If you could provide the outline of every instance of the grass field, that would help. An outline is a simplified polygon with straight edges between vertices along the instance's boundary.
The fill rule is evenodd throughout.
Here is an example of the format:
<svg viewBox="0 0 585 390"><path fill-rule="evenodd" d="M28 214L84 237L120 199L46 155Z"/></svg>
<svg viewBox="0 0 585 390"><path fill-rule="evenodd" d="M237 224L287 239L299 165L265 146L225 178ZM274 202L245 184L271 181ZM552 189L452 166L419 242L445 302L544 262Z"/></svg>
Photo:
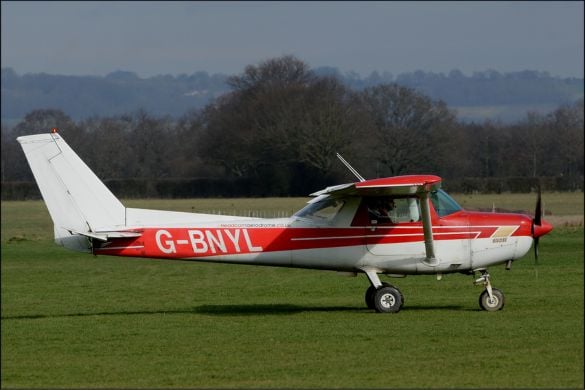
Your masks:
<svg viewBox="0 0 585 390"><path fill-rule="evenodd" d="M531 253L507 271L500 267L491 270L493 284L506 293L506 307L497 313L480 312L477 300L482 288L473 286L471 276L447 275L440 282L428 275L388 280L400 287L405 296L405 306L397 315L379 315L365 308L362 297L368 284L365 277L345 278L333 272L90 256L68 251L52 244L52 224L42 202L3 202L1 211L2 329L1 387L6 388L262 388L378 388L583 388L583 194L544 194L545 208L559 221L552 233L541 240L539 264L537 270ZM306 198L246 200L136 200L124 202L129 206L191 211L216 210L241 214L253 209L278 211L301 208ZM465 207L496 207L514 210L533 210L535 195L454 196Z"/></svg>

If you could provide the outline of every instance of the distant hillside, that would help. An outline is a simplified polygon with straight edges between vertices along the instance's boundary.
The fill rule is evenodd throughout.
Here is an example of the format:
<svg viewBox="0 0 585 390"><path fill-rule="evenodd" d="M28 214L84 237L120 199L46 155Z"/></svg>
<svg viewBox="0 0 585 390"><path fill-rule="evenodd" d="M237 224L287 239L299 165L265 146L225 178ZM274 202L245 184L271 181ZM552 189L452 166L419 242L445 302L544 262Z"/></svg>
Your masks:
<svg viewBox="0 0 585 390"><path fill-rule="evenodd" d="M4 124L12 125L34 109L49 108L60 109L76 120L94 116L109 116L132 112L142 109L154 115L178 118L190 110L202 108L215 98L230 90L226 82L228 75L197 72L191 75L163 75L147 78L139 78L134 72L120 71L111 73L104 77L51 75L46 73L18 75L12 68L1 69L1 118ZM335 76L356 90L383 83L395 83L413 88L437 100L441 99L458 112L459 119L466 121L482 121L489 118L510 122L522 118L527 111L550 112L560 105L574 102L584 95L584 79L552 77L548 73L528 70L504 74L491 70L467 76L455 69L447 74L417 71L394 76L388 72L374 72L363 78L354 72L342 73L335 67L321 67L313 70L318 74Z"/></svg>
<svg viewBox="0 0 585 390"><path fill-rule="evenodd" d="M374 85L393 82L413 88L436 100L443 100L451 108L457 110L459 119L466 121L481 121L485 119L499 119L506 123L523 118L528 110L543 113L552 111L561 105L573 103L584 96L584 78L563 78L550 76L547 72L528 70L503 74L493 70L473 73L470 77L457 70L452 70L448 74L419 71L399 74L395 77L388 72L379 73L375 71L365 78L361 78L356 73L350 72L343 75L335 68L323 67L316 69L316 72L340 77L348 85L355 89L361 89Z"/></svg>
<svg viewBox="0 0 585 390"><path fill-rule="evenodd" d="M210 75L205 72L198 72L189 76L185 75L176 76L162 75L149 78L139 78L135 73L122 71L111 73L104 77L88 76L69 76L42 74L27 74L20 76L9 68L1 70L1 103L2 121L13 122L22 118L33 109L46 108L60 109L76 120L94 116L108 116L132 112L142 109L156 116L166 116L179 117L191 109L204 107L209 101L228 91L229 87L225 83L226 75Z"/></svg>

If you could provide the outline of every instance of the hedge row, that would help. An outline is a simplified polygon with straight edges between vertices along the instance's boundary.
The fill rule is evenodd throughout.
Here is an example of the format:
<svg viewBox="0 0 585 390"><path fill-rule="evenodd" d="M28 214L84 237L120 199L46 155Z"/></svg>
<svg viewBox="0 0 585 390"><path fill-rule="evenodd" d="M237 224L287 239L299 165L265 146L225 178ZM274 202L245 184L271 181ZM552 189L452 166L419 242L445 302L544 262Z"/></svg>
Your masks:
<svg viewBox="0 0 585 390"><path fill-rule="evenodd" d="M198 198L221 197L244 197L267 196L276 194L258 193L258 185L254 180L245 178L239 179L227 179L195 178L193 179L159 179L155 180L135 179L105 180L105 183L112 192L121 198ZM445 190L455 193L527 193L535 191L540 186L543 191L584 191L584 178L580 177L542 177L538 178L526 177L491 178L474 178L446 179L442 185ZM29 200L42 198L35 182L1 182L1 200Z"/></svg>
<svg viewBox="0 0 585 390"><path fill-rule="evenodd" d="M446 179L443 183L443 188L449 192L458 193L516 193L525 193L536 192L539 185L542 191L555 192L580 191L584 191L584 180L583 176L559 176L557 177L516 177L494 178L474 178Z"/></svg>
<svg viewBox="0 0 585 390"><path fill-rule="evenodd" d="M202 198L227 196L234 197L250 197L254 196L252 181L248 179L226 179L196 178L194 179L158 179L154 180L142 179L125 179L103 180L107 187L117 196L121 198ZM1 200L25 200L40 199L41 195L35 182L1 182Z"/></svg>

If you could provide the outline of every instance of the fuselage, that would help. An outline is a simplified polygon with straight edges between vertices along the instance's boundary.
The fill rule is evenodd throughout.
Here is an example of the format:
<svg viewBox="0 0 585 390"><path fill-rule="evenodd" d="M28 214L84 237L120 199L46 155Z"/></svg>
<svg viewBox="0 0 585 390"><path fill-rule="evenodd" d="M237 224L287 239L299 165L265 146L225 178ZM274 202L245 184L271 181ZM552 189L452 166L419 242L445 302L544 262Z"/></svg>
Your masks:
<svg viewBox="0 0 585 390"><path fill-rule="evenodd" d="M402 274L425 274L463 272L486 268L491 265L517 259L525 255L533 242L531 217L519 214L487 213L457 210L441 217L432 206L432 231L438 264L430 266L426 261L422 221L407 221L380 223L366 219L362 198L344 199L344 204L332 218L321 218L317 215L296 215L289 218L271 219L242 219L187 223L173 223L154 226L133 226L126 230L140 233L141 237L116 239L93 248L94 254L107 255L188 260L335 270L352 272L366 268L374 268L383 273Z"/></svg>

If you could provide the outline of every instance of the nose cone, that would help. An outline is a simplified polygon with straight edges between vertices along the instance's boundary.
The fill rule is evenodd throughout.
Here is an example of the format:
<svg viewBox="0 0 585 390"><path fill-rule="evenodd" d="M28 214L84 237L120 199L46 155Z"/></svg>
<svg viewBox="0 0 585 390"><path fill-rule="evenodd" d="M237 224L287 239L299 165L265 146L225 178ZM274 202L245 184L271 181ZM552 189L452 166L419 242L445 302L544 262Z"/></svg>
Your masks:
<svg viewBox="0 0 585 390"><path fill-rule="evenodd" d="M541 220L541 224L539 225L534 224L534 237L537 238L547 234L548 233L553 229L552 225L545 221L546 220Z"/></svg>

